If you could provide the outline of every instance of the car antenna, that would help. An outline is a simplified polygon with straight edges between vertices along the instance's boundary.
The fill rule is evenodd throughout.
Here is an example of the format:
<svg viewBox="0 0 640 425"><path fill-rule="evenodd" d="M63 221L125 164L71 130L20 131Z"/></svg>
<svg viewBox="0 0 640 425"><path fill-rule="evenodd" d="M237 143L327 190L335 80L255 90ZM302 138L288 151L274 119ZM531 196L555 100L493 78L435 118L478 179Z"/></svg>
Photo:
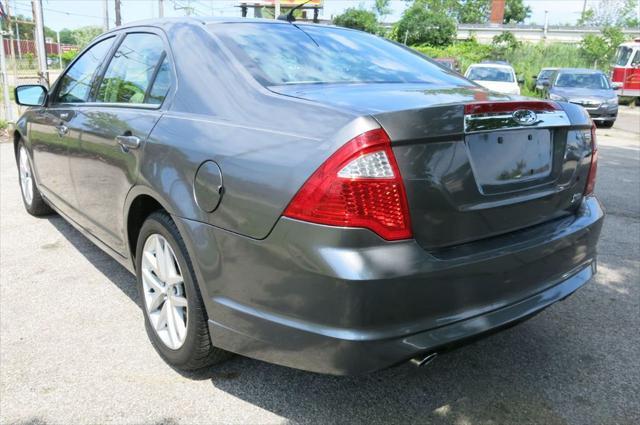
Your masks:
<svg viewBox="0 0 640 425"><path fill-rule="evenodd" d="M308 0L294 7L285 15L281 15L276 19L286 21L291 23L292 22L296 21L295 17L293 15L294 11L295 11L311 1L312 0Z"/></svg>

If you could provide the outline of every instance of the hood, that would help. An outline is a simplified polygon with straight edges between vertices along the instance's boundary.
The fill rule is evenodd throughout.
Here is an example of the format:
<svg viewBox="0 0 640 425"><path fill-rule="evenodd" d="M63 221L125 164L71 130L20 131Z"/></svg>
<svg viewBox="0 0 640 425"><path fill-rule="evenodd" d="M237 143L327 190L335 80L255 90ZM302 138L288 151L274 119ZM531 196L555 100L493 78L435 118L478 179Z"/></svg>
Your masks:
<svg viewBox="0 0 640 425"><path fill-rule="evenodd" d="M393 111L424 108L437 105L460 104L476 101L501 100L513 99L513 97L496 93L490 93L484 89L473 85L465 86L443 87L426 84L388 83L386 84L314 84L271 86L269 90L279 94L314 101L330 106L358 113L371 115L380 113Z"/></svg>
<svg viewBox="0 0 640 425"><path fill-rule="evenodd" d="M602 90L583 88L575 88L553 87L549 92L563 97L568 100L577 99L583 99L603 101L616 97L615 91L611 89L600 89Z"/></svg>
<svg viewBox="0 0 640 425"><path fill-rule="evenodd" d="M519 86L514 82L508 82L486 81L473 81L478 84L488 89L499 93L514 94L520 94Z"/></svg>

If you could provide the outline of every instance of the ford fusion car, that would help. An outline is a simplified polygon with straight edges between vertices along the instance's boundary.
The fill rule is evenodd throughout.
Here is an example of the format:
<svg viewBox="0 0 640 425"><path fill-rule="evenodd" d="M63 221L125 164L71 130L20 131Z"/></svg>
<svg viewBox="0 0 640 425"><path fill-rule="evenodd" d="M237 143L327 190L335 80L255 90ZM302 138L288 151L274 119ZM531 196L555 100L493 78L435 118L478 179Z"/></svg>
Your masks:
<svg viewBox="0 0 640 425"><path fill-rule="evenodd" d="M547 97L552 100L565 101L583 106L588 112L594 122L608 128L614 125L618 112L618 97L607 76L599 70L581 69L560 69L546 81Z"/></svg>
<svg viewBox="0 0 640 425"><path fill-rule="evenodd" d="M419 365L452 347L525 320L582 287L596 272L596 248L604 213L594 194L597 152L592 121L582 107L567 102L517 100L489 91L407 48L363 32L319 25L248 19L169 19L116 28L94 40L49 88L22 85L15 90L18 103L31 106L17 122L14 141L24 207L36 217L56 211L136 276L147 333L159 354L176 369L191 370L206 367L235 353L299 369L334 374L366 373L410 360Z"/></svg>

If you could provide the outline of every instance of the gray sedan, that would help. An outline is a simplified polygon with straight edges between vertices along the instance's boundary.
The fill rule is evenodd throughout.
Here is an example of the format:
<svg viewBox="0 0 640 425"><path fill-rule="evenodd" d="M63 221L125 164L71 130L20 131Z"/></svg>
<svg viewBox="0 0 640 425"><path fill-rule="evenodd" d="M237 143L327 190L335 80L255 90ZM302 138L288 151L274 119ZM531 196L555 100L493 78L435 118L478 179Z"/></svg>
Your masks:
<svg viewBox="0 0 640 425"><path fill-rule="evenodd" d="M521 322L581 288L596 272L596 246L605 214L593 193L598 160L592 122L584 109L571 103L515 99L488 91L407 48L359 31L283 21L235 19L169 19L116 28L94 40L49 89L39 86L18 86L16 101L30 107L18 121L13 135L24 205L36 217L56 211L137 276L141 304L148 335L159 354L176 369L191 370L206 367L236 353L300 369L333 374L366 373L409 360L419 366L459 344Z"/></svg>
<svg viewBox="0 0 640 425"><path fill-rule="evenodd" d="M588 112L594 122L605 127L612 127L617 117L618 111L618 97L605 74L599 70L579 69L559 69L546 83L548 99L560 101L566 101L583 106Z"/></svg>

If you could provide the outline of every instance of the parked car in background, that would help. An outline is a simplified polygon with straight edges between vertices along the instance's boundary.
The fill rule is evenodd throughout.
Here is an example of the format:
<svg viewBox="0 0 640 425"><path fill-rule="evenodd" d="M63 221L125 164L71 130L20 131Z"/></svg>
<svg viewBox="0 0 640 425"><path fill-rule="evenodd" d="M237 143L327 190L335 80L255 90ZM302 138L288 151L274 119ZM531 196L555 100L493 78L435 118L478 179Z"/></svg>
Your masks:
<svg viewBox="0 0 640 425"><path fill-rule="evenodd" d="M637 38L630 42L623 43L618 47L611 73L611 80L614 87L619 89L618 96L623 97L635 97L640 98L640 38Z"/></svg>
<svg viewBox="0 0 640 425"><path fill-rule="evenodd" d="M535 83L535 88L539 93L543 93L545 89L545 82L548 82L550 78L558 68L542 68L538 75L532 77L536 80Z"/></svg>
<svg viewBox="0 0 640 425"><path fill-rule="evenodd" d="M612 127L617 117L618 111L618 97L607 76L600 70L563 68L555 71L546 86L546 97L551 100L564 101L580 105L585 108L595 123L604 127Z"/></svg>
<svg viewBox="0 0 640 425"><path fill-rule="evenodd" d="M434 58L435 61L451 70L458 72L460 71L459 63L457 59L455 58Z"/></svg>
<svg viewBox="0 0 640 425"><path fill-rule="evenodd" d="M52 208L135 275L147 333L158 353L176 369L201 369L226 358L232 352L296 368L335 374L367 373L408 360L419 366L451 347L524 321L585 285L596 271L596 246L605 215L594 193L598 153L592 123L582 108L566 102L521 100L489 91L403 47L364 32L281 20L173 18L120 26L92 41L49 89L35 85L18 86L15 92L17 102L30 107L18 120L13 138L24 207L33 215L46 215ZM60 309L44 302L40 308Z"/></svg>
<svg viewBox="0 0 640 425"><path fill-rule="evenodd" d="M514 70L512 66L508 64L498 63L480 63L470 65L465 72L465 77L490 90L500 93L520 95L520 87Z"/></svg>

